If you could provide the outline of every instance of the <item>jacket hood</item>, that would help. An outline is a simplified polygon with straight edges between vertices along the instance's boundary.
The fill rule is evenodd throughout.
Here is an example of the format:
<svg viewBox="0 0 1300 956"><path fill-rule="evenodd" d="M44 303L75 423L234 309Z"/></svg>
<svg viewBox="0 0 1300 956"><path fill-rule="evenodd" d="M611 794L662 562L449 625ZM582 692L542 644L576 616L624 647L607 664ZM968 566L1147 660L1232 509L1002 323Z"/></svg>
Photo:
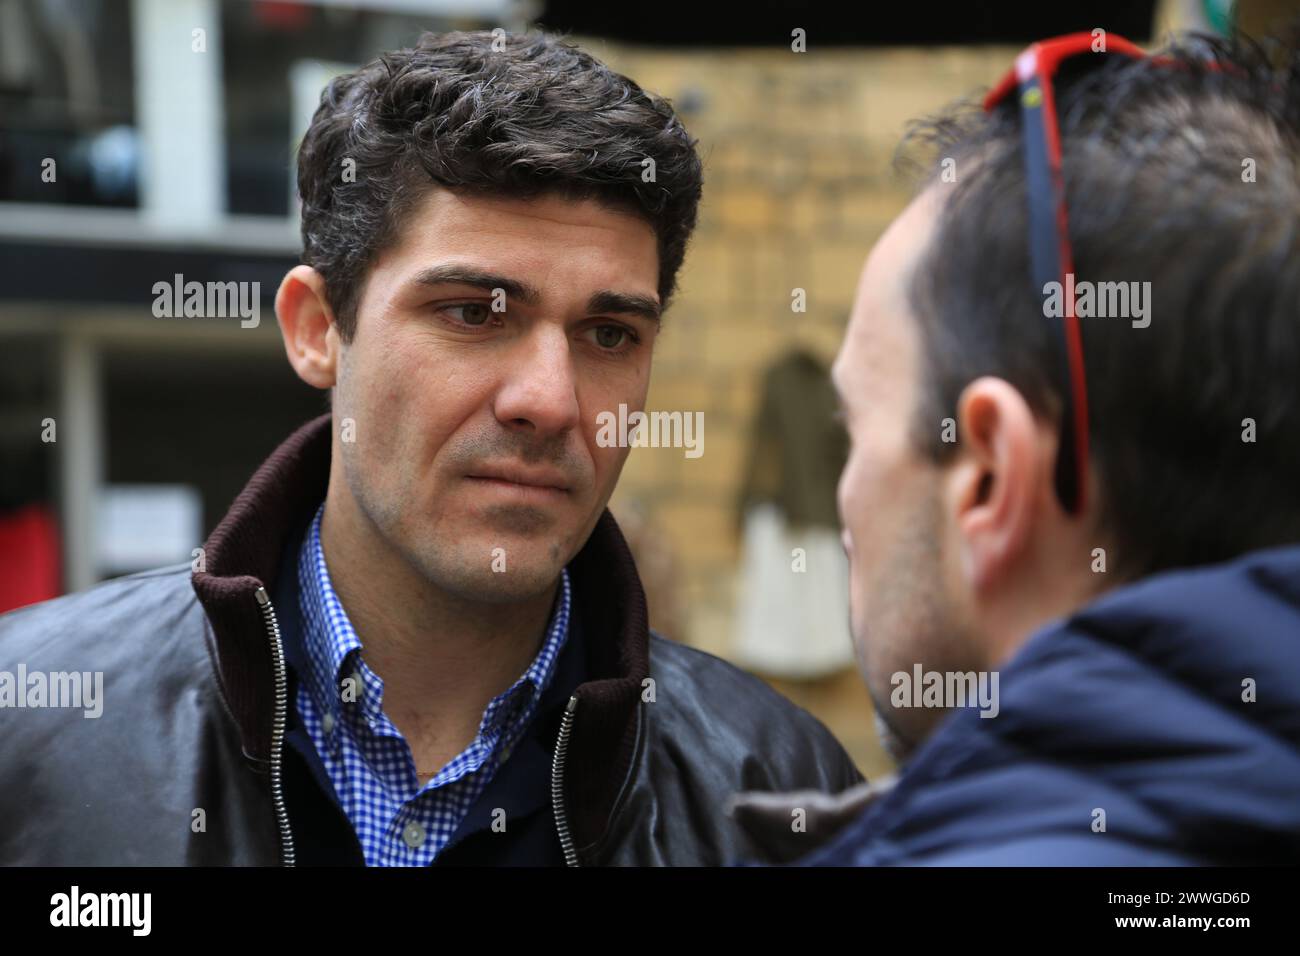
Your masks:
<svg viewBox="0 0 1300 956"><path fill-rule="evenodd" d="M1000 711L989 719L970 708L952 713L906 766L897 784L805 864L927 863L1008 865L1295 862L1300 859L1300 547L1255 552L1229 564L1161 574L1111 592L1073 615L1036 633L1000 671Z"/></svg>
<svg viewBox="0 0 1300 956"><path fill-rule="evenodd" d="M282 552L325 497L330 470L332 415L324 414L298 429L259 467L204 545L203 570L192 574L192 586L211 624L206 638L221 693L240 731L244 755L258 765L270 761L275 697L272 652L256 593L261 586L273 594ZM603 832L625 778L631 770L637 735L637 707L649 666L649 632L645 597L631 554L609 510L599 518L588 541L568 566L575 591L574 614L581 614L586 641L588 680L576 689L579 705L569 743L566 797L577 846L593 844Z"/></svg>

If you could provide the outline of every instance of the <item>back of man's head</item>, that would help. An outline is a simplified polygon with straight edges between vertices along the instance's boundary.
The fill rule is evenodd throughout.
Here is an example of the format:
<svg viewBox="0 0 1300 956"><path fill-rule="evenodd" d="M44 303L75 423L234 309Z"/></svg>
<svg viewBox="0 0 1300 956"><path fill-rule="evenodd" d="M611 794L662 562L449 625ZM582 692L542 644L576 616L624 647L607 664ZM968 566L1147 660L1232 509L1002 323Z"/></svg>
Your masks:
<svg viewBox="0 0 1300 956"><path fill-rule="evenodd" d="M1280 57L1257 46L1197 37L1160 60L1094 55L1076 73L1068 61L1055 81L1075 279L1094 284L1094 309L1128 299L1122 316L1080 318L1086 365L1092 463L1101 527L1119 551L1111 556L1111 580L1226 559L1254 549L1300 540L1300 152L1300 58L1293 47ZM933 186L944 193L944 210L910 283L912 305L921 327L921 396L914 438L936 460L951 457L957 446L942 441L936 423L952 415L963 388L981 375L996 375L1018 388L1037 413L1059 421L1064 387L1058 337L1044 314L1044 295L1032 286L1027 239L1027 199L1019 113L1014 97L989 114L966 106L916 127L904 145L934 147Z"/></svg>

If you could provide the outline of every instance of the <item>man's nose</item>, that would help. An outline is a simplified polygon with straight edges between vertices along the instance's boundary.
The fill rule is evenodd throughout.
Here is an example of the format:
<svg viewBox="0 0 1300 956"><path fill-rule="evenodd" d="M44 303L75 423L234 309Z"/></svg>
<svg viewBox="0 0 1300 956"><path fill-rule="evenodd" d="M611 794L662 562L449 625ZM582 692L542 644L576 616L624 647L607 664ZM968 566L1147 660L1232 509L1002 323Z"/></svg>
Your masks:
<svg viewBox="0 0 1300 956"><path fill-rule="evenodd" d="M566 330L540 323L512 352L504 381L496 396L494 409L497 419L509 428L545 435L559 434L577 425L579 418L579 407L570 341Z"/></svg>

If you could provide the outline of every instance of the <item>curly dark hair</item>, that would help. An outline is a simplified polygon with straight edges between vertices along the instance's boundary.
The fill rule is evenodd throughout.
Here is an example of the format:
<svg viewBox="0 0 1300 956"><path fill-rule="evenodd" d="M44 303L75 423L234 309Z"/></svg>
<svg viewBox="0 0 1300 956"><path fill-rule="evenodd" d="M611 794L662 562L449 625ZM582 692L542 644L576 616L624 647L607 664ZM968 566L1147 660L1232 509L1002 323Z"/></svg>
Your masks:
<svg viewBox="0 0 1300 956"><path fill-rule="evenodd" d="M520 35L480 31L422 35L415 47L387 53L354 72L335 78L326 88L298 153L298 186L302 201L303 262L321 272L342 339L349 342L355 331L356 311L368 268L399 235L406 215L433 184L461 191L519 198L556 194L576 199L591 198L643 217L656 232L659 255L659 296L666 309L696 221L703 172L696 146L667 101L645 91L562 38L544 33ZM355 176L344 176L345 160L353 160Z"/></svg>
<svg viewBox="0 0 1300 956"><path fill-rule="evenodd" d="M1154 312L1149 327L1133 329L1128 321L1085 319L1082 324L1100 524L1119 544L1110 571L1127 580L1170 568L1228 560L1249 550L1300 541L1300 312L1300 55L1289 37L1266 47L1249 40L1190 35L1158 60L1113 56L1057 77L1057 98L1069 223L1076 272L1083 281L1149 281ZM1031 286L1025 177L1016 98L989 115L971 101L912 126L899 154L902 161L927 155L925 184L946 190L935 231L909 283L922 343L922 398L913 423L916 444L936 460L949 459L957 447L941 440L940 421L954 414L963 387L981 375L999 376L1017 387L1037 413L1056 423L1063 405L1060 345L1044 317L1042 296ZM959 174L949 186L939 174L945 161ZM1253 443L1242 442L1246 418L1257 428Z"/></svg>

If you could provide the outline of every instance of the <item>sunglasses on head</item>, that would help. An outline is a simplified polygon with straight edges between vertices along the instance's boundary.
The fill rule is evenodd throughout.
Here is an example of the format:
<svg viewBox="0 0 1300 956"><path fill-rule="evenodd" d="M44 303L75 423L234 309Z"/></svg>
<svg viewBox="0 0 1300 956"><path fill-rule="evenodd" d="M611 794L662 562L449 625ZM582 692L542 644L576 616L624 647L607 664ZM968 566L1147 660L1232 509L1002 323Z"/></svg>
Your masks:
<svg viewBox="0 0 1300 956"><path fill-rule="evenodd" d="M1147 54L1134 44L1118 36L1077 33L1032 44L1017 57L1013 66L983 102L987 113L1018 93L1028 206L1028 240L1034 289L1041 294L1049 282L1059 282L1062 290L1075 287L1065 279L1074 269L1061 164L1061 145L1053 82L1064 62L1087 57L1102 57L1116 54L1132 58L1145 58ZM1061 422L1061 439L1055 469L1056 491L1067 513L1079 513L1086 501L1089 449L1089 420L1087 386L1081 332L1073 295L1064 295L1064 322L1054 324L1061 346L1064 405Z"/></svg>

